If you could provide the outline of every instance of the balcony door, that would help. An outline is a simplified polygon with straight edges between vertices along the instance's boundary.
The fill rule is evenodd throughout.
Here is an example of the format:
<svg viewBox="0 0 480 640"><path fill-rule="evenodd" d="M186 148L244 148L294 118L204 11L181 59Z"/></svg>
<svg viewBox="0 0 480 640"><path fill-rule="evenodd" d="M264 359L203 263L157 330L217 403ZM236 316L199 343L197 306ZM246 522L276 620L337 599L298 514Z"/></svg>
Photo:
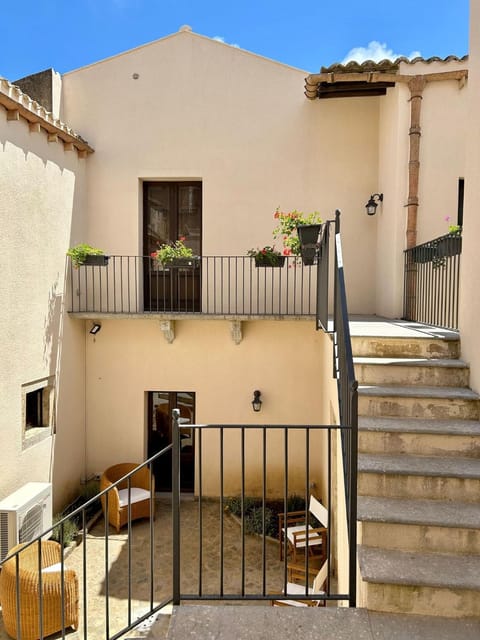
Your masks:
<svg viewBox="0 0 480 640"><path fill-rule="evenodd" d="M161 245L183 239L184 244L191 249L196 256L201 256L202 216L202 182L186 182L144 182L144 242L143 253L145 257L144 277L145 311L167 312L172 311L187 312L200 311L201 283L201 266L197 263L192 267L178 267L173 264L164 266L148 257Z"/></svg>
<svg viewBox="0 0 480 640"><path fill-rule="evenodd" d="M172 443L172 410L177 407L180 411L180 455L180 479L181 491L188 492L194 492L194 430L187 425L195 423L195 394L191 392L173 392L151 391L148 394L148 456L150 457L165 447ZM171 491L172 459L170 450L158 460L154 465L155 486L157 491Z"/></svg>

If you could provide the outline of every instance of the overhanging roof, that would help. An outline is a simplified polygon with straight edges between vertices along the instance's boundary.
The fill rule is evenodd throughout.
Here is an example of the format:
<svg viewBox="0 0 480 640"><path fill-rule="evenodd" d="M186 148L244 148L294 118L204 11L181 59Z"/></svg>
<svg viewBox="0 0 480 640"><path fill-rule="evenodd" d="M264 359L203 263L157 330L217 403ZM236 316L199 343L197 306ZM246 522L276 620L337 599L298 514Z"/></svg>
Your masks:
<svg viewBox="0 0 480 640"><path fill-rule="evenodd" d="M458 57L452 55L445 58L433 57L426 59L419 57L410 60L404 57L397 58L394 62L386 59L379 62L368 60L362 63L352 61L346 64L335 63L327 67L322 67L320 73L309 75L305 80L305 95L310 99L323 98L381 95L385 94L388 87L393 87L398 82L409 82L414 75L399 73L400 64L414 65L418 63L430 64L434 62L465 62L469 56ZM466 77L466 70L424 74L427 80L437 79L440 75L445 78L445 73L452 74L452 79L461 79Z"/></svg>

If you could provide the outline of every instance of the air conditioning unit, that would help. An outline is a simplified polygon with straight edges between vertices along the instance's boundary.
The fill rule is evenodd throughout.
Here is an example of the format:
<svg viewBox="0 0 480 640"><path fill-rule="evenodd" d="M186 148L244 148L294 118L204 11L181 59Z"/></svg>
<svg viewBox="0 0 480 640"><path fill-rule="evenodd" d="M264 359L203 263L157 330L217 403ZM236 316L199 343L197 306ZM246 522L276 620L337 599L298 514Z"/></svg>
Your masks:
<svg viewBox="0 0 480 640"><path fill-rule="evenodd" d="M17 544L31 541L52 526L52 483L31 482L26 484L0 502L0 563L7 556L10 549ZM44 538L49 538L52 532L48 532Z"/></svg>

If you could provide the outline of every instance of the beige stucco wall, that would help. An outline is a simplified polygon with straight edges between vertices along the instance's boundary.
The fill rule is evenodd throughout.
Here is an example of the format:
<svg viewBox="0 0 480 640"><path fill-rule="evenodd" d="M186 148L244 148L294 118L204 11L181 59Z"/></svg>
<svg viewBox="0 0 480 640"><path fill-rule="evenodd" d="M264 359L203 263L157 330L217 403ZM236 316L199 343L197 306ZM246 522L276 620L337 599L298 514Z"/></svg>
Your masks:
<svg viewBox="0 0 480 640"><path fill-rule="evenodd" d="M203 181L203 255L245 255L249 248L273 243L274 209L318 210L329 218L336 207L342 208L347 261L352 311L374 312L375 290L354 265L360 262L370 274L374 270L375 221L365 219L364 204L371 190L377 187L377 134L378 98L308 102L303 95L305 73L189 32L180 33L108 60L68 73L63 78L63 118L85 135L96 151L88 166L88 240L112 254L138 254L141 250L141 180L196 178Z"/></svg>
<svg viewBox="0 0 480 640"><path fill-rule="evenodd" d="M327 337L315 331L313 321L251 321L242 324L243 340L237 346L231 338L229 322L221 320L184 320L175 322L175 340L170 345L164 338L157 320L105 320L97 337L87 335L87 433L88 473L97 473L113 463L126 460L141 461L146 457L146 392L151 391L183 391L196 392L196 423L267 424L318 424L324 415L321 371ZM210 456L205 469L204 490L207 495L214 494L217 480L217 456ZM261 414L253 413L251 403L254 389L261 389L263 402ZM209 450L207 433L205 449Z"/></svg>
<svg viewBox="0 0 480 640"><path fill-rule="evenodd" d="M74 217L81 224L85 161L78 158L76 152L65 152L61 143L48 143L45 132L30 133L27 121L7 121L3 108L0 113L0 215L4 242L1 257L0 325L3 329L0 344L0 426L2 437L0 452L0 499L30 481L54 481L54 502L57 507L77 489L84 468L83 423L83 355L77 339L84 340L76 325L64 328L62 320L65 252L69 245ZM56 436L40 434L40 439L35 445L23 438L22 386L55 375L57 380L56 399ZM77 349L74 362L69 352L72 346Z"/></svg>
<svg viewBox="0 0 480 640"><path fill-rule="evenodd" d="M417 225L417 245L447 233L449 224L455 224L457 220L458 180L465 174L465 153L468 125L467 117L468 87L454 80L427 82L423 92L420 121L421 130ZM408 179L410 111L410 91L407 85L398 83L394 89L388 89L387 94L380 102L379 132L379 172L377 191L384 193L384 201L377 211L376 277L377 295L376 313L389 317L401 317L403 289L403 250L406 244L406 228L409 185ZM408 75L440 73L468 68L467 61L462 62L401 64L400 72ZM446 216L450 216L451 222L445 222Z"/></svg>
<svg viewBox="0 0 480 640"><path fill-rule="evenodd" d="M469 126L467 144L465 182L465 203L463 233L460 304L460 327L462 346L462 355L470 364L470 384L475 390L480 391L480 340L478 332L478 320L480 313L479 281L480 267L480 255L478 249L478 235L480 231L480 194L478 188L480 181L480 16L480 3L473 0L470 4L470 43L468 93L468 120Z"/></svg>

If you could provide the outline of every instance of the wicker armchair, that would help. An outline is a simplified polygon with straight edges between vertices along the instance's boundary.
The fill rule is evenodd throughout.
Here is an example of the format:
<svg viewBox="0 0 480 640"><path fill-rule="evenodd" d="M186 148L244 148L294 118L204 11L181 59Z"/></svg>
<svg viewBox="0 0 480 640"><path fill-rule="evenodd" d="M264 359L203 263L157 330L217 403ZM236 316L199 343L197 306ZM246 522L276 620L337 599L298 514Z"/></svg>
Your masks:
<svg viewBox="0 0 480 640"><path fill-rule="evenodd" d="M154 491L154 479L147 467L143 467L131 476L130 485L131 520L150 517L150 498ZM128 503L129 497L128 480L124 480L108 492L108 521L119 532L121 528L127 524L128 518ZM100 489L102 492L138 466L134 463L121 463L108 468L102 475L100 481ZM103 511L106 518L106 496L101 497Z"/></svg>
<svg viewBox="0 0 480 640"><path fill-rule="evenodd" d="M20 604L20 628L22 640L37 640L40 636L40 589L38 543L26 547L19 553L19 566L18 581ZM53 541L41 541L41 565L42 569L41 586L43 621L43 636L47 636L62 630L62 586L60 565L49 571L43 570L61 562L62 552L60 544ZM16 558L12 557L3 564L0 576L0 599L5 629L12 638L20 637L17 627L17 587ZM77 629L79 610L78 581L75 571L64 567L64 600L63 607L65 628L70 626ZM24 545L20 544L10 550L9 555L21 549Z"/></svg>

